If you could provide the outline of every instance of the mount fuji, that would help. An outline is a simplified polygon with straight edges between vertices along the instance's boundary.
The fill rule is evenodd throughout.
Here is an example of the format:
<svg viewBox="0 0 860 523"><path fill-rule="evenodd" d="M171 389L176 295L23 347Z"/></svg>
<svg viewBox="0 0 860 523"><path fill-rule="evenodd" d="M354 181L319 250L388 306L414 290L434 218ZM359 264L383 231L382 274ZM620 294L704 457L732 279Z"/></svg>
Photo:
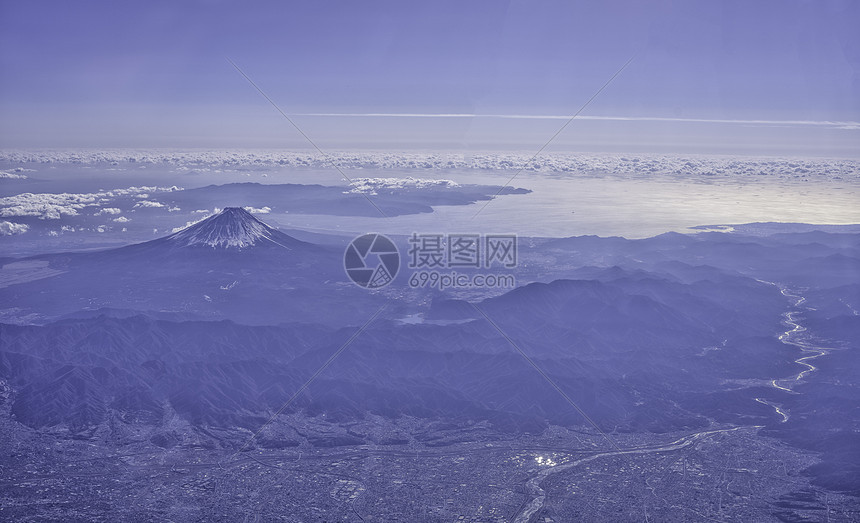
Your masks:
<svg viewBox="0 0 860 523"><path fill-rule="evenodd" d="M189 319L227 319L246 324L276 324L286 321L319 322L338 311L340 320L362 314L359 304L375 298L348 282L342 264L342 251L337 247L301 241L258 220L242 208L228 207L219 213L167 236L146 242L102 251L40 255L17 262L41 267L30 280L0 289L0 301L19 304L15 316L4 321L41 323L67 317L120 316L141 313L160 318ZM324 305L311 308L310 303Z"/></svg>
<svg viewBox="0 0 860 523"><path fill-rule="evenodd" d="M168 236L155 241L180 247L208 247L218 249L245 249L251 247L269 246L273 245L290 250L312 247L312 244L298 240L275 229L258 220L246 210L240 207L227 207L218 214L210 217Z"/></svg>
<svg viewBox="0 0 860 523"><path fill-rule="evenodd" d="M237 255L241 258L248 258L243 263L255 264L259 261L268 262L271 256L279 257L278 263L299 263L308 256L320 255L325 249L315 244L299 240L262 222L241 207L227 207L220 212L171 234L154 240L96 253L96 257L103 258L107 256L113 257L138 256L181 259L216 259L220 258L231 259Z"/></svg>

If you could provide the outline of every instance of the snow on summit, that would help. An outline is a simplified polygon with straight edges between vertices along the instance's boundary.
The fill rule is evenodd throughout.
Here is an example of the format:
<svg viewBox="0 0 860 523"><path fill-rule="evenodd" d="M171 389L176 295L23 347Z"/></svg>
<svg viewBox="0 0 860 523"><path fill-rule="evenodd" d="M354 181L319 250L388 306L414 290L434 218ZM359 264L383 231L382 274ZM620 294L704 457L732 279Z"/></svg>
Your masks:
<svg viewBox="0 0 860 523"><path fill-rule="evenodd" d="M239 207L228 207L218 214L208 218L166 237L165 240L181 246L206 246L214 248L235 248L240 249L252 246L262 242L280 243L276 237L284 235L253 217L248 211Z"/></svg>

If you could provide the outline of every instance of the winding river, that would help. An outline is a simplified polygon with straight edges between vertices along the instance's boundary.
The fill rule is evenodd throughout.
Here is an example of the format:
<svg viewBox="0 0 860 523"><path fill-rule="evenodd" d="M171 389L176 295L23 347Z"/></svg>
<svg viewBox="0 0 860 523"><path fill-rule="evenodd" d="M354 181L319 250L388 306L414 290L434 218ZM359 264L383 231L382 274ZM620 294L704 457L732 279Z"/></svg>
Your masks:
<svg viewBox="0 0 860 523"><path fill-rule="evenodd" d="M688 435L666 445L651 447L643 447L596 453L561 465L551 466L543 469L526 482L525 486L531 499L524 505L513 521L517 523L525 523L545 505L546 493L541 486L548 476L576 467L584 463L608 456L652 453L674 451L687 447L712 434L738 430L743 427L705 431ZM832 349L813 345L804 337L805 328L799 322L798 317L801 313L806 298L798 294L794 294L776 283L757 280L763 283L777 286L784 297L794 300L789 311L783 313L783 323L788 329L777 337L784 344L799 348L804 355L793 361L804 368L797 374L787 378L776 378L771 381L771 386L781 391L796 394L793 388L817 368L810 361L825 355ZM762 398L755 398L756 401L774 409L783 423L789 420L789 411L778 404Z"/></svg>
<svg viewBox="0 0 860 523"><path fill-rule="evenodd" d="M807 299L799 294L793 294L785 288L771 282L762 282L778 286L782 295L793 300L792 310L783 313L783 324L790 329L779 335L778 339L784 344L799 348L804 354L793 362L803 367L799 373L791 377L774 379L770 382L772 387L784 392L797 394L793 388L812 372L816 371L817 367L810 362L815 359L825 355L832 349L811 344L804 336L806 328L801 325L797 317L802 311L801 307ZM761 398L756 398L757 402L770 406L782 417L781 422L787 422L790 415L788 411L780 405Z"/></svg>

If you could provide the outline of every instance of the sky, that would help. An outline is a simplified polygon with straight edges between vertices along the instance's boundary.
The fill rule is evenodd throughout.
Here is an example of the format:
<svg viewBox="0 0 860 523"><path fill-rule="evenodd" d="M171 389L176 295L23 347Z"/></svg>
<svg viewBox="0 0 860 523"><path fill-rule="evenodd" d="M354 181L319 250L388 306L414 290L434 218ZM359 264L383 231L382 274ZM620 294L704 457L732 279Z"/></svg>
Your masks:
<svg viewBox="0 0 860 523"><path fill-rule="evenodd" d="M860 2L801 1L555 2L266 2L213 0L181 2L16 2L0 1L0 147L308 147L304 139L226 59L230 58L321 148L527 150L541 146L632 57L632 62L580 113L587 118L573 122L553 143L551 149L768 154L791 153L860 157Z"/></svg>

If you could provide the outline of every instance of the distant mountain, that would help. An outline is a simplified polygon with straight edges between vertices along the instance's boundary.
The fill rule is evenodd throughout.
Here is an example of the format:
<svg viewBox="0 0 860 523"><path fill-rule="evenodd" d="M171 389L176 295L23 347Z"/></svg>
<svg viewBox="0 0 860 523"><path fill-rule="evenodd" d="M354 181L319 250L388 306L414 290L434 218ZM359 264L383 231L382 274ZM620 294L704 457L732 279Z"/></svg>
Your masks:
<svg viewBox="0 0 860 523"><path fill-rule="evenodd" d="M330 186L311 184L280 184L234 183L201 187L165 194L160 201L183 208L211 208L227 200L236 205L260 207L267 206L274 212L286 212L298 214L324 214L328 215L378 217L380 209L388 216L410 215L433 212L433 207L441 205L466 205L489 199L498 193L504 195L524 194L530 192L524 189L489 185L455 184L443 180L433 181L409 179L398 181L382 178L378 179L355 179L356 184L346 188L340 185ZM368 203L367 196L371 196L375 206Z"/></svg>
<svg viewBox="0 0 860 523"><path fill-rule="evenodd" d="M120 258L126 255L151 257L160 256L182 259L199 259L198 255L202 254L206 258L212 259L214 254L216 259L225 255L254 255L243 257L256 260L265 250L273 252L263 259L268 260L269 256L285 256L292 261L299 261L306 255L312 256L319 255L324 249L314 244L296 239L262 222L241 207L227 207L217 214L204 219L167 236L146 242L95 253L89 258L111 259ZM233 260L232 256L223 259Z"/></svg>
<svg viewBox="0 0 860 523"><path fill-rule="evenodd" d="M266 225L241 207L227 207L218 214L207 218L182 230L153 242L173 245L179 247L208 247L218 249L243 249L263 245L274 245L291 250L296 248L307 247L312 245L298 240Z"/></svg>
<svg viewBox="0 0 860 523"><path fill-rule="evenodd" d="M381 298L351 284L343 271L343 247L323 246L299 240L263 223L242 208L228 207L219 213L165 237L118 248L82 253L59 253L29 258L26 263L46 266L43 277L0 289L0 302L16 304L15 316L40 323L70 316L89 317L97 310L123 310L122 317L137 312L178 319L230 319L244 324L269 325L290 321L319 322L332 321L352 323L367 320L363 305L377 303Z"/></svg>

